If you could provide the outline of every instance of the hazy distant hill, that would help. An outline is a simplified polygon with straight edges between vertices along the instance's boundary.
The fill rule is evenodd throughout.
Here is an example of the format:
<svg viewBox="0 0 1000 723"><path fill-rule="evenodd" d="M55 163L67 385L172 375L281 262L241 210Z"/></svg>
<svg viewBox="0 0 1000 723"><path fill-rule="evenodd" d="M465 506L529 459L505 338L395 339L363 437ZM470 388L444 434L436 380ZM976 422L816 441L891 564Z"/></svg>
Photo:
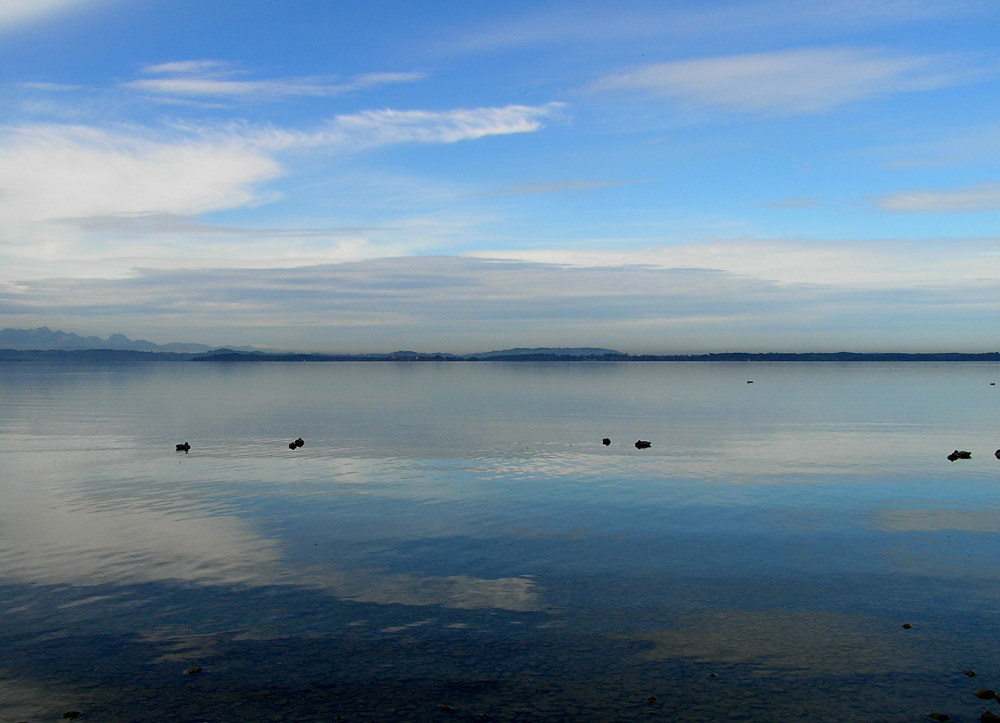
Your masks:
<svg viewBox="0 0 1000 723"><path fill-rule="evenodd" d="M144 351L102 348L98 349L41 349L19 350L7 348L0 348L0 362L33 362L44 361L48 362L116 364L120 363L147 362L188 361L201 355L200 354L169 352Z"/></svg>
<svg viewBox="0 0 1000 723"><path fill-rule="evenodd" d="M0 329L0 362L50 361L123 362L148 361L269 362L388 361L392 362L457 361L511 361L518 362L547 361L609 361L794 362L888 362L957 361L1000 362L1000 352L948 352L926 353L876 352L736 352L693 354L652 354L632 355L606 348L565 348L559 347L517 348L462 355L440 352L429 353L404 350L387 353L347 354L304 352L278 352L251 347L232 347L185 343L156 344L145 340L133 340L122 334L113 334L106 339L41 327L34 329Z"/></svg>
<svg viewBox="0 0 1000 723"><path fill-rule="evenodd" d="M624 356L623 352L601 348L546 348L518 348L478 353L466 355L467 359L509 359L519 357L552 358L580 357L587 358L613 356Z"/></svg>
<svg viewBox="0 0 1000 723"><path fill-rule="evenodd" d="M9 328L0 330L0 348L19 350L82 350L105 349L131 351L189 353L201 353L217 348L208 345L191 343L171 343L162 345L144 340L134 340L120 333L112 334L106 339L96 336L81 336L75 333L41 327L33 329L17 329ZM252 347L242 347L239 349L250 351Z"/></svg>

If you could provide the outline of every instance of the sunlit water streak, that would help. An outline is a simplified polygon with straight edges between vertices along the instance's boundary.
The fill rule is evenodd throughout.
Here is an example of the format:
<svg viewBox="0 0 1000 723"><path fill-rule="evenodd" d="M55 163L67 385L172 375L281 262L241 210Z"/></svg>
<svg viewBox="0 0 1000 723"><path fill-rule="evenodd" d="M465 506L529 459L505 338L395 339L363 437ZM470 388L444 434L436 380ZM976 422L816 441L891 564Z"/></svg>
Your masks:
<svg viewBox="0 0 1000 723"><path fill-rule="evenodd" d="M52 717L76 708L99 720L236 720L425 719L486 713L498 719L916 720L937 709L965 721L992 707L970 694L980 686L1000 687L999 613L1000 478L996 364L495 364L166 364L126 366L10 365L0 367L2 465L0 524L0 585L7 614L0 639L12 662L0 665L0 721ZM944 458L954 448L971 449L974 458L952 463ZM307 444L294 452L287 443L301 435ZM193 444L189 455L173 451L183 440Z"/></svg>

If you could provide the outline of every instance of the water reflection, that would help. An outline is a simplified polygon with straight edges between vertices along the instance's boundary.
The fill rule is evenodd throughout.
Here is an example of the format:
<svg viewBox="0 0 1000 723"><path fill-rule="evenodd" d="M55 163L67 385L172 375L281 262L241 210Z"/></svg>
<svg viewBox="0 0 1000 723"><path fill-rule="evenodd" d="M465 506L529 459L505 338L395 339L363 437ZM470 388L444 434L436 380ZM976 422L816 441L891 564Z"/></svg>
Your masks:
<svg viewBox="0 0 1000 723"><path fill-rule="evenodd" d="M238 585L253 586L292 585L323 590L342 599L385 604L428 605L462 608L498 608L529 611L538 607L538 593L532 580L525 578L484 579L466 575L436 576L381 573L365 569L342 570L303 566L283 556L281 539L262 537L249 520L218 514L217 510L188 503L159 510L140 499L88 500L18 488L7 491L0 544L0 564L7 580L42 585L94 586L168 581L220 586Z"/></svg>
<svg viewBox="0 0 1000 723"><path fill-rule="evenodd" d="M346 709L358 719L419 719L445 701L469 717L491 709L511 719L726 719L735 697L759 720L829 719L916 720L929 711L908 708L894 719L884 712L964 667L1000 668L993 636L997 573L991 557L1000 535L992 430L997 420L992 365L759 365L749 377L744 365L168 365L138 368L0 367L0 439L5 447L0 518L0 585L8 611L0 641L20 665L0 670L3 711L29 711L31 699L76 697L110 720L148 720L130 700L155 700L173 719L235 719L234 700L245 718L329 719ZM741 686L733 698L705 686L714 671ZM787 681L821 681L828 698L790 690ZM972 448L974 459L952 464L944 456L953 448ZM865 696L908 675L908 691ZM33 717L58 717L54 704L34 707ZM190 439L191 454L175 454L175 442ZM301 434L307 445L292 453L286 443ZM205 666L202 677L182 676L189 665Z"/></svg>
<svg viewBox="0 0 1000 723"><path fill-rule="evenodd" d="M904 509L883 510L879 515L878 522L880 529L898 532L924 531L928 532L951 531L990 533L1000 533L1000 509L954 509L946 508L924 509Z"/></svg>
<svg viewBox="0 0 1000 723"><path fill-rule="evenodd" d="M828 611L797 611L793 610L751 611L730 610L706 615L691 615L680 620L675 628L649 632L634 637L653 646L644 656L650 660L688 658L711 664L752 664L762 671L780 671L784 674L811 677L830 675L851 675L910 671L921 663L900 624L868 617Z"/></svg>
<svg viewBox="0 0 1000 723"><path fill-rule="evenodd" d="M0 562L7 578L37 584L99 585L111 583L131 584L159 580L172 580L208 584L232 584L253 582L261 572L273 568L280 558L278 542L259 538L245 520L220 516L199 515L196 506L179 511L158 511L119 500L110 506L85 500L46 495L23 489L7 491L3 533L0 539Z"/></svg>

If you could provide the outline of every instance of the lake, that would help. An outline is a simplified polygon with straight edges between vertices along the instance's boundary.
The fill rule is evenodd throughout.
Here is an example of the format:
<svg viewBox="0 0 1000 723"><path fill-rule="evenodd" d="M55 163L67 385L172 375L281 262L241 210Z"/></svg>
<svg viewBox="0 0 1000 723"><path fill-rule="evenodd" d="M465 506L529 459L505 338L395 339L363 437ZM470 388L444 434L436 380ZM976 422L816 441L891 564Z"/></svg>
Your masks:
<svg viewBox="0 0 1000 723"><path fill-rule="evenodd" d="M984 363L673 363L603 362L162 363L112 365L0 364L0 596L0 721L52 720L71 710L95 721L568 720L919 721L932 712L971 722L1000 703L975 697L978 689L1000 689L1000 391L1000 365ZM952 449L970 450L972 459L948 461Z"/></svg>

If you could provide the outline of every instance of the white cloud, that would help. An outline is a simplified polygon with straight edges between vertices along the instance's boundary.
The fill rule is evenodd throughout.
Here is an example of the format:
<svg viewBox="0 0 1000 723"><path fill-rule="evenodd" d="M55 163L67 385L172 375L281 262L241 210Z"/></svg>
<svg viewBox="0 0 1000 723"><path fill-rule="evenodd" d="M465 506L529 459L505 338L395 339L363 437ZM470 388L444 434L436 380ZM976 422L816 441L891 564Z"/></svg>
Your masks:
<svg viewBox="0 0 1000 723"><path fill-rule="evenodd" d="M176 73L181 74L214 72L225 71L231 68L230 64L224 61L211 59L176 61L150 65L144 67L142 72L155 74L166 73Z"/></svg>
<svg viewBox="0 0 1000 723"><path fill-rule="evenodd" d="M941 59L930 57L895 55L871 49L839 48L806 48L801 49L695 59L653 64L606 76L593 83L590 90L634 92L653 97L672 98L692 105L719 108L730 111L775 114L809 113L823 111L844 103L884 93L928 89L958 82L959 76L942 74L936 68Z"/></svg>
<svg viewBox="0 0 1000 723"><path fill-rule="evenodd" d="M860 289L888 289L910 286L933 287L943 283L960 284L985 278L1000 278L1000 256L996 255L992 241L962 241L959 251L952 245L929 245L911 242L867 240L850 242L822 241L745 240L651 246L639 249L633 248L608 250L554 249L473 252L465 255L472 258L495 258L513 261L558 265L573 268L598 268L636 266L653 269L709 269L737 276L788 285L844 286Z"/></svg>
<svg viewBox="0 0 1000 723"><path fill-rule="evenodd" d="M148 75L168 76L135 80L125 83L125 87L149 93L187 97L209 97L267 99L277 99L293 96L327 96L394 83L412 82L423 78L425 74L416 72L372 73L359 75L345 81L338 82L332 79L320 77L300 77L269 79L244 79L246 73L223 61L213 60L191 60L164 63L144 67L143 72Z"/></svg>
<svg viewBox="0 0 1000 723"><path fill-rule="evenodd" d="M544 106L515 105L442 111L403 111L388 109L336 116L317 132L292 134L278 133L260 140L278 146L334 146L341 150L366 148L410 142L429 143L451 143L490 136L532 132L542 129L542 120L553 116L563 105L551 103Z"/></svg>
<svg viewBox="0 0 1000 723"><path fill-rule="evenodd" d="M323 148L340 152L355 151L402 143L452 143L491 136L534 132L543 128L543 120L555 116L563 106L559 103L550 103L543 106L516 105L437 111L383 109L335 116L314 130L294 131L271 127L237 128L232 131L244 134L257 147L277 151L313 148ZM192 133L203 132L196 128L189 128Z"/></svg>
<svg viewBox="0 0 1000 723"><path fill-rule="evenodd" d="M124 214L195 214L247 206L267 197L256 187L285 173L274 154L281 151L318 147L341 151L408 142L449 143L495 135L531 132L542 128L542 119L552 114L553 107L508 106L435 112L382 110L335 117L317 131L298 132L248 126L237 126L210 130L180 127L171 133L143 128L102 129L88 126L45 124L8 128L0 134L0 220L10 222Z"/></svg>
<svg viewBox="0 0 1000 723"><path fill-rule="evenodd" d="M895 213L959 213L989 211L1000 211L1000 184L995 183L969 186L949 191L906 191L887 194L875 200L875 204L883 210Z"/></svg>
<svg viewBox="0 0 1000 723"><path fill-rule="evenodd" d="M0 140L0 220L30 221L109 214L148 213L188 214L244 206L261 198L254 185L281 175L281 167L265 153L234 137L213 143L202 139L151 140L138 132L114 132L86 126L40 125L9 129Z"/></svg>
<svg viewBox="0 0 1000 723"><path fill-rule="evenodd" d="M319 351L365 351L410 348L464 352L507 346L579 346L585 338L595 345L634 351L713 351L777 348L794 336L797 349L833 350L861 343L886 351L887 330L899 345L919 344L926 350L946 348L975 350L982 344L982 328L999 310L1000 255L991 254L995 244L986 241L966 246L964 255L947 248L921 251L910 244L815 244L809 249L793 243L705 244L698 248L635 250L621 254L552 253L548 262L424 256L287 268L146 270L117 281L70 278L29 281L7 290L0 302L3 311L25 328L52 318L89 333L141 329L145 338L217 343L221 328L228 343L266 344ZM684 350L670 341L683 339Z"/></svg>
<svg viewBox="0 0 1000 723"><path fill-rule="evenodd" d="M10 26L14 26L29 21L35 20L73 6L93 4L95 0L3 0L0 4L0 32Z"/></svg>
<svg viewBox="0 0 1000 723"><path fill-rule="evenodd" d="M469 223L458 215L431 219L410 209L407 217L394 219L398 234L369 230L306 233L295 229L250 235L237 229L214 231L205 226L183 230L174 225L153 242L150 224L135 223L139 219L190 217L266 203L278 195L263 185L287 173L281 154L317 148L334 153L404 142L443 143L538 130L554 107L511 106L433 112L384 110L335 117L315 131L294 131L243 124L213 128L176 126L171 128L125 127L106 129L80 125L38 124L0 129L0 274L8 279L77 274L86 267L102 278L122 276L135 267L160 265L278 267L369 258L381 254L403 254L421 250ZM285 239L278 249L273 242L277 234ZM111 232L110 219L122 221ZM101 229L87 219L102 219ZM387 205L384 186L380 203Z"/></svg>

